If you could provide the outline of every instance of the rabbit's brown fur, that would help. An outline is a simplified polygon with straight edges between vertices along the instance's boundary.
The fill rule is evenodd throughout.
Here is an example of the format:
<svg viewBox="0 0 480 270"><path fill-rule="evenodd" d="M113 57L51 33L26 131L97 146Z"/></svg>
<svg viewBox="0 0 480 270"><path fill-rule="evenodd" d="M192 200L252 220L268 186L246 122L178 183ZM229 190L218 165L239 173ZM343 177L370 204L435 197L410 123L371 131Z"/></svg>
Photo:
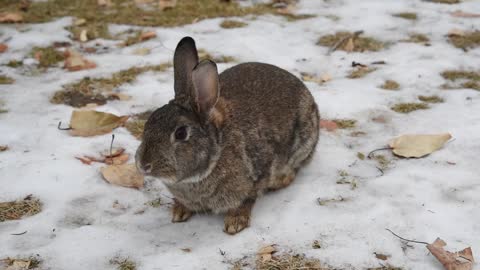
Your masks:
<svg viewBox="0 0 480 270"><path fill-rule="evenodd" d="M318 140L319 130L319 115L316 103L308 90L300 80L288 72L272 65L259 63L246 63L235 66L218 75L215 64L209 61L203 61L197 65L198 58L193 40L189 37L182 39L177 47L174 58L175 78L175 99L168 104L154 112L145 125L144 139L137 152L136 158L139 169L150 175L161 178L175 198L172 221L176 222L185 221L194 212L211 211L217 213L226 213L225 228L226 233L234 234L249 225L251 209L257 196L268 190L275 190L289 185L293 180L298 170L311 159ZM186 132L188 137L182 139Z"/></svg>

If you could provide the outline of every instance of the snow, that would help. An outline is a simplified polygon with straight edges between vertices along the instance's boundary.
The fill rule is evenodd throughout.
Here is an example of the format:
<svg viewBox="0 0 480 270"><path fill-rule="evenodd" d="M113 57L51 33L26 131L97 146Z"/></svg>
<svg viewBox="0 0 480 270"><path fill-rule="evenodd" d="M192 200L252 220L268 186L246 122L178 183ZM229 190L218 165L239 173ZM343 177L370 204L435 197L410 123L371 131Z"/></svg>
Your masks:
<svg viewBox="0 0 480 270"><path fill-rule="evenodd" d="M341 269L362 269L379 266L386 263L375 258L374 252L391 255L387 262L391 265L408 269L442 269L440 265L422 244L413 244L402 251L402 242L384 229L389 228L403 237L431 242L438 236L447 241L449 250L460 250L471 245L475 258L480 259L480 139L480 93L473 90L441 90L440 86L445 82L439 73L447 69L480 70L480 48L465 52L446 43L446 33L453 28L480 30L480 19L454 18L448 13L457 10L480 13L479 1L471 0L455 5L444 5L412 0L398 1L355 0L327 1L304 0L299 3L298 13L318 14L315 18L291 22L280 17L268 16L237 18L250 24L240 29L223 29L218 26L222 19L212 19L176 28L153 28L158 37L130 48L114 48L106 53L86 56L98 64L96 69L70 73L54 67L44 74L26 75L17 70L0 65L0 72L17 80L13 85L0 85L0 96L9 112L0 116L0 144L9 146L10 150L0 153L0 201L14 200L32 194L44 203L43 212L21 220L0 223L0 258L40 254L45 269L113 269L108 260L116 256L127 257L136 262L139 269L229 269L231 261L252 255L264 244L277 244L281 250L302 253ZM349 131L323 132L312 164L302 170L291 187L262 196L253 209L251 227L235 236L223 234L223 217L211 215L196 215L186 223L172 224L168 205L157 208L146 207L145 203L160 196L165 203L171 196L161 183L148 183L145 189L136 190L112 186L101 179L98 164L86 166L73 156L96 153L109 147L111 134L87 138L72 137L56 128L59 121L68 122L73 107L49 104L49 97L63 85L88 76L104 76L130 67L171 61L176 43L185 35L195 37L198 46L215 55L233 56L242 62L257 61L275 64L297 75L301 72L332 75L332 80L322 85L306 82L317 102L323 118L350 118L358 120L357 130L367 132L364 137L351 137ZM142 74L134 83L120 86L119 91L133 96L133 100L111 102L97 109L122 115L136 113L162 106L173 96L173 70ZM450 132L455 138L442 149L422 159L399 159L386 152L381 152L392 162L381 176L374 160L357 160L357 152L365 153L385 145L393 137L407 133L437 133ZM48 23L18 27L0 25L1 40L8 40L9 51L0 55L0 64L26 56L32 47L48 45L55 41L68 41L68 32L62 29L71 23L71 17ZM365 34L393 44L379 52L349 53L338 51L327 56L328 48L315 45L319 36L346 30L364 30ZM397 102L415 102L417 96L434 94L444 97L446 103L432 104L430 109L400 115L388 108ZM388 63L362 79L346 79L353 60L365 64L381 60ZM115 129L115 145L127 148L132 155L140 143L123 128ZM431 40L431 47L410 43L392 43L407 37L410 32L426 33ZM357 179L357 188L337 184L339 170L344 170ZM397 92L381 90L378 86L387 79L397 80L402 88ZM420 19L414 22L392 17L393 12L415 11ZM329 199L341 196L347 200L319 206L316 198ZM137 47L152 47L151 55L139 56L131 53ZM372 121L375 116L384 116L386 124ZM313 240L319 240L322 249L312 249ZM127 209L111 208L116 200ZM338 15L339 21L328 19L326 15ZM224 70L233 64L219 64L219 69ZM10 234L28 231L19 237ZM192 248L189 254L180 248ZM113 26L119 31L126 26Z"/></svg>

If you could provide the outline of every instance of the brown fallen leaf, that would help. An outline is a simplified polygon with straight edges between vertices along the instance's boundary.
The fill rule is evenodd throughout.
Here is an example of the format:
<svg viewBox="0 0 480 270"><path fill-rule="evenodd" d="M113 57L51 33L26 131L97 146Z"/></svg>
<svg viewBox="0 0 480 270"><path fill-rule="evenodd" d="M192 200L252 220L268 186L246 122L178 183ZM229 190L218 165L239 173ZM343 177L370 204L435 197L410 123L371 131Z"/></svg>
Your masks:
<svg viewBox="0 0 480 270"><path fill-rule="evenodd" d="M270 261L272 259L272 255L275 251L276 253L276 247L275 249L274 245L268 245L259 249L259 250L257 253L257 255L262 262Z"/></svg>
<svg viewBox="0 0 480 270"><path fill-rule="evenodd" d="M182 251L187 253L191 252L191 248L181 248Z"/></svg>
<svg viewBox="0 0 480 270"><path fill-rule="evenodd" d="M473 266L474 261L472 251L470 247L466 248L459 252L453 253L445 250L444 247L446 244L442 239L438 238L431 244L427 244L427 248L442 264L447 270L471 270Z"/></svg>
<svg viewBox="0 0 480 270"><path fill-rule="evenodd" d="M177 0L158 0L158 8L162 11L167 10L165 9L170 9L175 7L177 3Z"/></svg>
<svg viewBox="0 0 480 270"><path fill-rule="evenodd" d="M15 259L7 268L4 269L7 270L25 270L30 269L31 263L31 261L29 260L19 260Z"/></svg>
<svg viewBox="0 0 480 270"><path fill-rule="evenodd" d="M0 145L0 152L2 152L7 150L10 148L6 145Z"/></svg>
<svg viewBox="0 0 480 270"><path fill-rule="evenodd" d="M113 114L101 112L90 110L76 110L72 112L70 123L71 130L69 130L72 136L81 136L85 137L105 134L110 132L114 129L124 124L128 120L129 116L117 116Z"/></svg>
<svg viewBox="0 0 480 270"><path fill-rule="evenodd" d="M0 23L18 23L23 21L23 15L19 13L9 12L5 13L0 14Z"/></svg>
<svg viewBox="0 0 480 270"><path fill-rule="evenodd" d="M414 157L419 158L427 155L441 148L446 142L453 137L448 133L443 134L427 135L403 135L396 138L391 141L389 145L392 149L393 153L399 156L406 157Z"/></svg>
<svg viewBox="0 0 480 270"><path fill-rule="evenodd" d="M5 53L3 52L7 51L8 47L6 44L0 43L0 53Z"/></svg>
<svg viewBox="0 0 480 270"><path fill-rule="evenodd" d="M333 122L335 121L327 120L320 120L320 128L324 128L325 129L328 131L334 131L339 128L338 127L337 123Z"/></svg>
<svg viewBox="0 0 480 270"><path fill-rule="evenodd" d="M378 253L374 253L375 257L380 260L387 260L389 256L384 254Z"/></svg>
<svg viewBox="0 0 480 270"><path fill-rule="evenodd" d="M104 162L105 164L114 165L120 165L126 163L129 159L129 154L125 153L122 154L114 157L109 157L105 158Z"/></svg>
<svg viewBox="0 0 480 270"><path fill-rule="evenodd" d="M74 157L79 160L84 164L87 165L92 165L90 164L94 161L87 157Z"/></svg>
<svg viewBox="0 0 480 270"><path fill-rule="evenodd" d="M110 150L110 149L103 151L101 154L103 157L108 158L116 157L124 153L125 152L125 148L119 147L121 148L114 148Z"/></svg>
<svg viewBox="0 0 480 270"><path fill-rule="evenodd" d="M132 97L128 95L121 93L109 93L108 96L110 97L114 97L112 98L117 99L123 101L131 100Z"/></svg>
<svg viewBox="0 0 480 270"><path fill-rule="evenodd" d="M96 63L86 59L77 52L76 52L72 50L67 50L65 54L66 57L64 63L64 68L72 72L74 71L78 71L88 69L96 68Z"/></svg>
<svg viewBox="0 0 480 270"><path fill-rule="evenodd" d="M450 13L450 15L454 17L469 18L479 18L480 16L480 14L476 13L472 13L464 12L460 10L456 10L456 11Z"/></svg>
<svg viewBox="0 0 480 270"><path fill-rule="evenodd" d="M101 168L101 173L105 180L110 183L116 185L133 188L139 188L143 187L144 183L144 179L143 175L138 172L135 164L125 164L121 165L110 165L106 167Z"/></svg>
<svg viewBox="0 0 480 270"><path fill-rule="evenodd" d="M145 41L156 37L157 36L155 32L153 31L147 31L149 32L144 32L140 35L139 39L141 40L139 41Z"/></svg>

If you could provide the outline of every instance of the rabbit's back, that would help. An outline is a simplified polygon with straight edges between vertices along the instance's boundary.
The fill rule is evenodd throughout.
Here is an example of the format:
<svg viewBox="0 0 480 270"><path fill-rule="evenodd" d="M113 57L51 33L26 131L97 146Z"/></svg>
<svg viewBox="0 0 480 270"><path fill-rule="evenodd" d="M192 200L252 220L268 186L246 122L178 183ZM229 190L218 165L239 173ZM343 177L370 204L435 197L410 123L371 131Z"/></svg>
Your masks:
<svg viewBox="0 0 480 270"><path fill-rule="evenodd" d="M231 113L226 133L234 133L237 138L241 134L246 156L249 160L254 174L254 181L266 179L261 186L265 188L280 188L283 181L287 181L290 176L292 177L303 164L310 159L318 140L319 113L315 102L311 94L304 84L292 74L282 69L272 65L260 63L244 63L226 70L219 76L221 97L226 100L231 108ZM238 139L231 143L238 144Z"/></svg>

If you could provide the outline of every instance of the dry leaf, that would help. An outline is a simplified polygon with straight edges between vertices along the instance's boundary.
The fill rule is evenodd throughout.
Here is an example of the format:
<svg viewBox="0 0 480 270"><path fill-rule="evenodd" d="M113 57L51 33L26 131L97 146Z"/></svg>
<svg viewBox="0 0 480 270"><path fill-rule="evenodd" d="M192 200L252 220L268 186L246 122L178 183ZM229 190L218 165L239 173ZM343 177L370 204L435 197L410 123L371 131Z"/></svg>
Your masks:
<svg viewBox="0 0 480 270"><path fill-rule="evenodd" d="M173 8L176 6L177 2L177 0L158 0L158 5L159 9L163 11L164 10L168 9Z"/></svg>
<svg viewBox="0 0 480 270"><path fill-rule="evenodd" d="M259 257L262 262L270 261L272 259L272 255L275 251L276 253L276 247L275 249L274 245L263 246L257 253L258 258Z"/></svg>
<svg viewBox="0 0 480 270"><path fill-rule="evenodd" d="M454 12L449 13L454 17L469 18L479 18L480 16L480 14L474 13L463 12L463 11L458 10Z"/></svg>
<svg viewBox="0 0 480 270"><path fill-rule="evenodd" d="M88 165L92 165L90 164L94 161L87 157L74 157L79 160L84 164Z"/></svg>
<svg viewBox="0 0 480 270"><path fill-rule="evenodd" d="M31 261L29 259L28 261L24 260L14 260L12 264L8 266L5 270L26 270L30 268Z"/></svg>
<svg viewBox="0 0 480 270"><path fill-rule="evenodd" d="M144 183L144 179L143 175L138 172L135 164L125 164L121 165L112 165L105 167L101 168L101 172L105 180L110 183L116 185L133 188L139 188L143 187Z"/></svg>
<svg viewBox="0 0 480 270"><path fill-rule="evenodd" d="M448 36L465 36L465 31L461 30L462 29L458 29L454 28L456 29L452 29L448 32Z"/></svg>
<svg viewBox="0 0 480 270"><path fill-rule="evenodd" d="M83 25L87 22L86 19L82 18L79 18L74 20L74 24L75 26L79 26Z"/></svg>
<svg viewBox="0 0 480 270"><path fill-rule="evenodd" d="M146 48L138 48L133 51L133 54L137 55L141 55L142 56L150 54L151 50L152 49Z"/></svg>
<svg viewBox="0 0 480 270"><path fill-rule="evenodd" d="M110 149L104 151L100 154L106 158L116 157L124 153L125 152L125 148L119 147L121 148L114 148L110 150Z"/></svg>
<svg viewBox="0 0 480 270"><path fill-rule="evenodd" d="M104 163L111 165L118 165L125 164L129 159L129 154L125 153L114 157L109 157L105 158Z"/></svg>
<svg viewBox="0 0 480 270"><path fill-rule="evenodd" d="M141 40L139 41L145 41L156 37L157 36L155 32L153 31L147 31L149 32L144 32L140 35L139 39Z"/></svg>
<svg viewBox="0 0 480 270"><path fill-rule="evenodd" d="M0 23L17 23L23 21L23 17L22 14L18 13L4 13L0 14Z"/></svg>
<svg viewBox="0 0 480 270"><path fill-rule="evenodd" d="M67 50L65 54L66 54L66 58L64 62L64 68L72 72L72 71L76 71L95 68L96 64L93 62L84 58L78 53L72 50Z"/></svg>
<svg viewBox="0 0 480 270"><path fill-rule="evenodd" d="M312 74L304 72L300 72L302 73L300 74L303 81L306 81L318 83L323 83L328 81L331 80L331 76L328 74L322 74L322 75L318 77Z"/></svg>
<svg viewBox="0 0 480 270"><path fill-rule="evenodd" d="M10 148L6 145L0 145L0 152L2 152L7 150Z"/></svg>
<svg viewBox="0 0 480 270"><path fill-rule="evenodd" d="M444 241L438 238L431 244L427 244L427 248L442 264L447 270L471 270L473 265L474 261L471 248L469 247L459 252L454 253L447 251L442 248L447 245Z"/></svg>
<svg viewBox="0 0 480 270"><path fill-rule="evenodd" d="M0 43L0 53L5 53L3 52L7 51L8 47L6 44Z"/></svg>
<svg viewBox="0 0 480 270"><path fill-rule="evenodd" d="M72 114L70 122L70 128L71 126L70 134L73 136L81 136L85 137L105 134L110 132L114 129L123 125L127 121L129 116L117 116L113 114L101 112L90 110L75 110Z"/></svg>
<svg viewBox="0 0 480 270"><path fill-rule="evenodd" d="M79 39L81 42L85 42L88 41L87 30L85 29L83 29L80 34Z"/></svg>
<svg viewBox="0 0 480 270"><path fill-rule="evenodd" d="M111 6L112 4L111 0L97 0L97 4L100 6L107 7Z"/></svg>
<svg viewBox="0 0 480 270"><path fill-rule="evenodd" d="M384 254L378 253L374 253L376 258L380 260L387 260L389 256Z"/></svg>
<svg viewBox="0 0 480 270"><path fill-rule="evenodd" d="M417 158L425 156L441 148L446 142L453 137L448 133L444 134L428 135L403 135L392 140L389 145L393 151L396 155L409 158L410 157L415 157Z"/></svg>
<svg viewBox="0 0 480 270"><path fill-rule="evenodd" d="M327 130L328 131L335 131L338 127L337 123L333 122L335 121L327 120L320 120L320 128L323 128Z"/></svg>
<svg viewBox="0 0 480 270"><path fill-rule="evenodd" d="M353 41L353 37L350 37L347 41L343 47L343 49L347 52L352 52L354 50L355 46Z"/></svg>
<svg viewBox="0 0 480 270"><path fill-rule="evenodd" d="M187 253L191 252L191 248L181 248L182 251Z"/></svg>

